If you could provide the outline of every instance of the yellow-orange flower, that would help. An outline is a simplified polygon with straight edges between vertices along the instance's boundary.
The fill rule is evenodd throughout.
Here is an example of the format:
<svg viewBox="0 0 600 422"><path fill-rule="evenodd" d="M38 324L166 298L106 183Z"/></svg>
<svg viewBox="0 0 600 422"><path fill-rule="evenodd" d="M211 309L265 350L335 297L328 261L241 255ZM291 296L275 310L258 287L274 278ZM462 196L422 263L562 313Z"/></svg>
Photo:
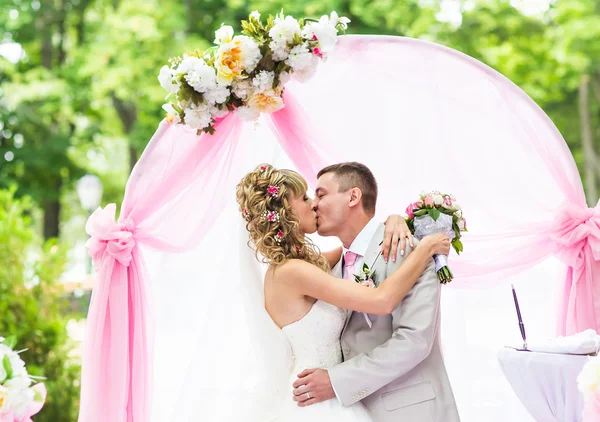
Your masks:
<svg viewBox="0 0 600 422"><path fill-rule="evenodd" d="M215 63L215 67L217 71L217 77L221 83L231 84L236 78L240 77L244 69L243 64L242 49L240 41L236 40L229 44L229 48L223 49L217 57Z"/></svg>
<svg viewBox="0 0 600 422"><path fill-rule="evenodd" d="M4 405L7 403L8 391L6 388L0 385L0 413L2 413Z"/></svg>
<svg viewBox="0 0 600 422"><path fill-rule="evenodd" d="M263 113L270 113L274 112L283 108L284 106L283 100L279 92L272 89L267 89L267 90L253 94L247 103L247 105L251 108L259 110Z"/></svg>
<svg viewBox="0 0 600 422"><path fill-rule="evenodd" d="M246 36L236 36L229 42L220 45L214 65L217 72L217 78L220 83L229 85L237 78L241 77L243 71L252 72L261 58L260 49L254 40Z"/></svg>

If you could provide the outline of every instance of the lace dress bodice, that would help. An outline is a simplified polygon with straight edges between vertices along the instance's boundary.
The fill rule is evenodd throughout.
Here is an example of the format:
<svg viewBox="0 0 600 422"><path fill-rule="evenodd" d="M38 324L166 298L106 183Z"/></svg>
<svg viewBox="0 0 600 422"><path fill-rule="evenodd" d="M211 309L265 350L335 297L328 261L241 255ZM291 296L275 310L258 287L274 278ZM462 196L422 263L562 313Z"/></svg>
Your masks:
<svg viewBox="0 0 600 422"><path fill-rule="evenodd" d="M317 300L309 311L304 317L282 329L291 346L294 358L294 371L310 368L328 368L342 362L342 356L340 342L340 336L346 320L346 311L323 301Z"/></svg>

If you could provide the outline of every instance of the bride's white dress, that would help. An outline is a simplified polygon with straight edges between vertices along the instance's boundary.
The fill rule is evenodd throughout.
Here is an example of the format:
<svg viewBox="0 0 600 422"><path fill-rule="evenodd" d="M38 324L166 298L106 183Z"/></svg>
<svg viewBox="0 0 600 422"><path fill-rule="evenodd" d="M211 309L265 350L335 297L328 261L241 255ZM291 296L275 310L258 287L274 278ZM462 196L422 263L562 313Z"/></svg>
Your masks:
<svg viewBox="0 0 600 422"><path fill-rule="evenodd" d="M344 408L336 398L306 407L298 407L296 402L292 400L293 390L292 385L299 373L305 369L314 368L328 368L342 362L342 355L340 343L340 336L346 320L346 311L323 301L317 300L305 317L281 329L291 345L294 360L292 374L289 384L289 398L284 405L278 422L326 422L373 422L365 407L360 402Z"/></svg>

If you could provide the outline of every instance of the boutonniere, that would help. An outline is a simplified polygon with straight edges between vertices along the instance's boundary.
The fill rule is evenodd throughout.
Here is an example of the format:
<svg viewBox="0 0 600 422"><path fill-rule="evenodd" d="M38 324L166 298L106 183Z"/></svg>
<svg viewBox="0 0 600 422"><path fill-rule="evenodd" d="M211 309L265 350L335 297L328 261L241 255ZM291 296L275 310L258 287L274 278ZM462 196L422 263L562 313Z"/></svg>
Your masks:
<svg viewBox="0 0 600 422"><path fill-rule="evenodd" d="M364 262L362 270L359 274L354 274L355 282L361 285L368 287L376 288L378 285L376 278L376 271L371 271L368 265Z"/></svg>
<svg viewBox="0 0 600 422"><path fill-rule="evenodd" d="M365 263L363 263L362 270L359 274L354 274L355 282L364 286L374 288L378 287L379 283L376 276L377 276L376 271L372 271L371 269L374 265L381 254L381 250L371 265L371 267Z"/></svg>

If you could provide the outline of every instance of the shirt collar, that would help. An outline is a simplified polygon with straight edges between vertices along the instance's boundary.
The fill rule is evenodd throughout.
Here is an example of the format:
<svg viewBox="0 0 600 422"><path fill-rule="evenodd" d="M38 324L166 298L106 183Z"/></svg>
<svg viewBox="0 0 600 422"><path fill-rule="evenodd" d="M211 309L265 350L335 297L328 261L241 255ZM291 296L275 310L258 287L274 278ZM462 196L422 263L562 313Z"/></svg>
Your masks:
<svg viewBox="0 0 600 422"><path fill-rule="evenodd" d="M379 225L379 224L373 217L356 237L348 249L343 246L343 256L348 250L362 257L364 257L369 245L372 238L375 234Z"/></svg>

